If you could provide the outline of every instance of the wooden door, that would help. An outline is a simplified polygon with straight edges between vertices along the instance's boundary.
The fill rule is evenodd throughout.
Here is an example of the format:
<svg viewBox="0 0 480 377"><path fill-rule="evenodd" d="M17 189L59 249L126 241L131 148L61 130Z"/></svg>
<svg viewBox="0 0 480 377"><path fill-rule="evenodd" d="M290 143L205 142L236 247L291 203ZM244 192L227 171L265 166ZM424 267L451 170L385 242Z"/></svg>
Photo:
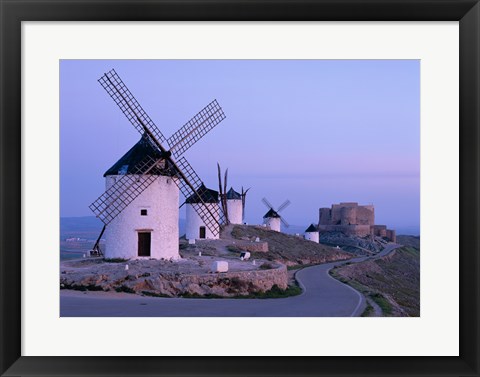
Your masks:
<svg viewBox="0 0 480 377"><path fill-rule="evenodd" d="M151 254L151 233L149 232L139 232L138 235L138 256L145 257L149 257Z"/></svg>
<svg viewBox="0 0 480 377"><path fill-rule="evenodd" d="M205 226L200 226L199 233L199 238L201 239L205 239L206 237L206 230Z"/></svg>

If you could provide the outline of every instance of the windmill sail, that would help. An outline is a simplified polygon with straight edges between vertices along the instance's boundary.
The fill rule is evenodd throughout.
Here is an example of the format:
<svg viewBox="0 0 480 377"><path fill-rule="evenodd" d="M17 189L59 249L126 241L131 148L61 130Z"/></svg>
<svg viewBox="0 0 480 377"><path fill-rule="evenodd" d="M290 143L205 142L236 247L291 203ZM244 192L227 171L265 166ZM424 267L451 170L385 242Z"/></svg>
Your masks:
<svg viewBox="0 0 480 377"><path fill-rule="evenodd" d="M168 139L168 143L173 156L177 158L179 157L225 118L223 111L215 99L191 119Z"/></svg>
<svg viewBox="0 0 480 377"><path fill-rule="evenodd" d="M180 177L180 179L175 181L183 195L187 198L194 196L202 202L207 192L206 187L194 170L185 158L183 157L176 161L177 165L180 169L185 177L186 178ZM225 220L223 212L214 213L215 211L205 203L192 204L192 206L199 216L215 237L219 235L219 227L221 223L225 222Z"/></svg>
<svg viewBox="0 0 480 377"><path fill-rule="evenodd" d="M89 206L93 213L106 225L107 225L116 217L134 200L158 178L158 166L159 160L154 160L149 156L136 166L136 174L123 175L114 184Z"/></svg>
<svg viewBox="0 0 480 377"><path fill-rule="evenodd" d="M183 157L176 162L171 158L180 156L225 118L223 111L215 99L168 139L168 142L114 70L112 69L101 77L98 81L141 135L147 139L153 147L161 153L162 158L153 158L149 155L136 166L134 174L127 174L123 176L109 189L94 202L89 207L106 225L113 220L119 214L149 186L153 183L159 174L166 173L179 179L173 179L186 198L192 196L198 197L199 205L193 206L206 225L213 234L218 235L218 227L221 223L222 213L215 214L202 199L204 185L193 169ZM165 147L172 146L169 152Z"/></svg>
<svg viewBox="0 0 480 377"><path fill-rule="evenodd" d="M128 119L142 136L145 132L147 127L150 132L158 141L164 145L168 145L166 139L164 136L144 110L133 95L126 86L113 68L112 70L106 73L98 80L102 86L107 92Z"/></svg>

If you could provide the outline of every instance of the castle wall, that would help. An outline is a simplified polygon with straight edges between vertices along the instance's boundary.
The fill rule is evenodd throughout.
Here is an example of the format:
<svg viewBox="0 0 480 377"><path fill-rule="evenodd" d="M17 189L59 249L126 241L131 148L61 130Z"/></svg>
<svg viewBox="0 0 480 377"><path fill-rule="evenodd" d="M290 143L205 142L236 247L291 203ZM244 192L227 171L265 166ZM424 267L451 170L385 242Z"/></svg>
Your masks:
<svg viewBox="0 0 480 377"><path fill-rule="evenodd" d="M179 234L178 224L179 216L178 206L179 200L179 190L172 177L160 176L136 198L114 219L107 225L104 236L106 243L105 258L137 259L143 257L138 257L138 232L151 232L151 258L158 259L179 259L179 244L178 240ZM106 186L107 190L122 176L106 176ZM147 216L141 216L141 210L147 210Z"/></svg>
<svg viewBox="0 0 480 377"><path fill-rule="evenodd" d="M205 239L219 239L219 225L216 226L217 230L217 235L214 235L212 232L205 224L194 208L194 206L202 206L205 204L199 204L195 203L193 204L186 204L186 239L200 239L200 227L203 226L205 227ZM218 223L220 217L220 209L218 203L205 203L207 207L214 216Z"/></svg>
<svg viewBox="0 0 480 377"><path fill-rule="evenodd" d="M396 232L395 230L387 229L386 234L387 238L392 242L396 242Z"/></svg>
<svg viewBox="0 0 480 377"><path fill-rule="evenodd" d="M374 209L373 206L369 205L370 206L358 206L356 210L356 224L363 225L374 225L375 223Z"/></svg>
<svg viewBox="0 0 480 377"><path fill-rule="evenodd" d="M320 208L319 211L319 224L322 225L327 225L331 223L331 209L329 208Z"/></svg>
<svg viewBox="0 0 480 377"><path fill-rule="evenodd" d="M227 202L227 208L229 220L231 224L241 224L243 223L243 219L242 200L236 199L228 199Z"/></svg>
<svg viewBox="0 0 480 377"><path fill-rule="evenodd" d="M357 207L341 207L340 210L340 224L343 225L356 225L357 223L356 219L357 215Z"/></svg>
<svg viewBox="0 0 480 377"><path fill-rule="evenodd" d="M387 230L386 225L375 225L374 205L359 205L355 202L340 202L342 203L332 205L331 209L327 208L319 208L319 231L324 232L330 232L337 231L349 235L361 236L372 235L382 237L386 237L395 243L396 237L395 230Z"/></svg>
<svg viewBox="0 0 480 377"><path fill-rule="evenodd" d="M387 237L387 227L384 225L374 225L373 228L373 232L375 236L383 237Z"/></svg>
<svg viewBox="0 0 480 377"><path fill-rule="evenodd" d="M353 235L362 237L371 234L369 225L320 225L318 228L320 232L341 232L347 235Z"/></svg>

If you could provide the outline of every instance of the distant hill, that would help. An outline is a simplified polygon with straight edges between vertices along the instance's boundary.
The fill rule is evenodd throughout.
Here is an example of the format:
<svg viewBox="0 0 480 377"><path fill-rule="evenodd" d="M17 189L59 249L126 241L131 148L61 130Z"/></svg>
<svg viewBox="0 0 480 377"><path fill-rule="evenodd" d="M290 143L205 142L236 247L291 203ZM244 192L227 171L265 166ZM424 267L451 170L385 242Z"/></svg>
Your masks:
<svg viewBox="0 0 480 377"><path fill-rule="evenodd" d="M418 226L402 226L398 227L392 227L392 229L395 229L397 235L404 235L419 236L420 234L420 227Z"/></svg>
<svg viewBox="0 0 480 377"><path fill-rule="evenodd" d="M397 238L397 243L401 244L405 246L412 247L417 249L420 250L420 237L418 236L398 235Z"/></svg>
<svg viewBox="0 0 480 377"><path fill-rule="evenodd" d="M99 234L104 224L99 219L94 216L86 216L82 217L60 217L60 238L63 239L73 237L80 237L77 233L95 233ZM282 225L282 231L288 234L303 234L307 226L290 225L288 228ZM186 224L186 220L180 217L179 222L179 235L181 236L185 234Z"/></svg>
<svg viewBox="0 0 480 377"><path fill-rule="evenodd" d="M60 217L60 239L63 240L67 238L76 237L83 238L96 239L100 233L103 226L103 223L97 218L93 216L87 216L83 217ZM185 219L179 219L179 234L181 235L185 234Z"/></svg>

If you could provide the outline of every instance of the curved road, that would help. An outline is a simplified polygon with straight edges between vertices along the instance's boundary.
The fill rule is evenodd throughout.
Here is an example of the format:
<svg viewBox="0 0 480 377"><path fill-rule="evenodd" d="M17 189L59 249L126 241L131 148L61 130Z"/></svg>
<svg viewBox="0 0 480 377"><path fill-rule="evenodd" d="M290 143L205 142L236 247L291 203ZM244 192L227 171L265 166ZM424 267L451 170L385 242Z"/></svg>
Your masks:
<svg viewBox="0 0 480 377"><path fill-rule="evenodd" d="M338 317L359 316L365 308L365 298L359 292L331 277L327 272L333 267L347 263L356 263L386 255L401 245L389 244L380 253L374 256L354 258L346 261L324 264L305 268L297 272L296 277L304 291L301 295L280 299L197 299L144 297L130 294L112 294L100 292L60 291L60 317Z"/></svg>

